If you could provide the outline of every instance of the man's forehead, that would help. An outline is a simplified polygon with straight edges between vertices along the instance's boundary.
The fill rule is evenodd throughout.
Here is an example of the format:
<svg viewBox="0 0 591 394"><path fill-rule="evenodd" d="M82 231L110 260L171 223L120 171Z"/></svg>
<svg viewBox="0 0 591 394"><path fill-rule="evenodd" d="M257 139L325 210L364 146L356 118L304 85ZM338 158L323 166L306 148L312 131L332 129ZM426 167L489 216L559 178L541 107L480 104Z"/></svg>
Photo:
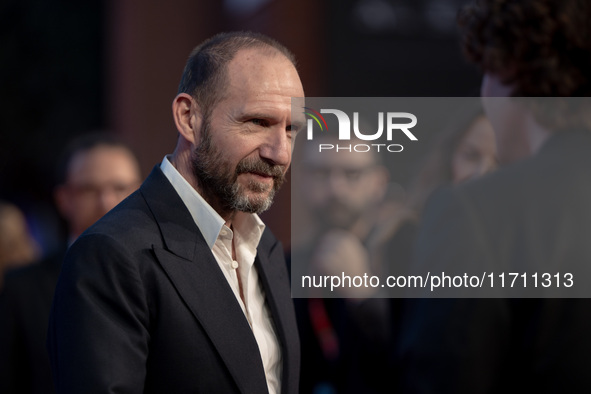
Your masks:
<svg viewBox="0 0 591 394"><path fill-rule="evenodd" d="M282 78L286 75L291 74L291 76L299 78L295 67L287 57L273 48L251 48L238 51L235 56L228 64L227 74L230 84L238 87L242 87L246 84L251 83L259 83L263 80L273 77Z"/></svg>
<svg viewBox="0 0 591 394"><path fill-rule="evenodd" d="M228 65L235 65L240 67L241 63L253 62L255 64L259 64L274 61L284 61L290 64L292 64L290 60L278 50L269 46L264 46L260 47L256 47L246 48L238 50Z"/></svg>
<svg viewBox="0 0 591 394"><path fill-rule="evenodd" d="M297 71L289 59L279 52L273 49L276 52L271 52L258 49L247 49L239 51L236 56L228 65L227 74L228 82L224 89L220 103L231 103L231 107L224 106L226 111L231 108L235 116L240 116L247 113L251 115L258 115L263 118L268 117L283 117L285 110L291 109L291 97L304 97L303 89Z"/></svg>
<svg viewBox="0 0 591 394"><path fill-rule="evenodd" d="M123 162L128 163L130 168L137 167L135 160L131 152L121 146L98 145L87 150L77 152L72 158L68 166L68 174L71 176L77 174L109 168L120 168Z"/></svg>

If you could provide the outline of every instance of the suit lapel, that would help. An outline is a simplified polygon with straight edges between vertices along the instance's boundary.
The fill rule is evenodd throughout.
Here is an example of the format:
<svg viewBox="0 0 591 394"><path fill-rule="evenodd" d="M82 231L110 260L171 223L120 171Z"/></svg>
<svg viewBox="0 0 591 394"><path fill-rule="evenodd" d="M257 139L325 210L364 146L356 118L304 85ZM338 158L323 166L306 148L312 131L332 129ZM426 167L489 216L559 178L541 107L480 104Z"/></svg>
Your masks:
<svg viewBox="0 0 591 394"><path fill-rule="evenodd" d="M299 377L299 346L296 321L288 283L287 268L283 254L283 250L278 242L266 230L260 243L255 261L260 280L265 291L267 301L275 324L276 333L281 344L283 359L282 393L290 393L290 388L297 388Z"/></svg>
<svg viewBox="0 0 591 394"><path fill-rule="evenodd" d="M254 335L230 287L205 241L184 204L157 165L140 190L158 223L163 239L164 247L152 246L153 252L181 297L213 343L241 391L261 393L268 392L261 358L252 356L260 354Z"/></svg>

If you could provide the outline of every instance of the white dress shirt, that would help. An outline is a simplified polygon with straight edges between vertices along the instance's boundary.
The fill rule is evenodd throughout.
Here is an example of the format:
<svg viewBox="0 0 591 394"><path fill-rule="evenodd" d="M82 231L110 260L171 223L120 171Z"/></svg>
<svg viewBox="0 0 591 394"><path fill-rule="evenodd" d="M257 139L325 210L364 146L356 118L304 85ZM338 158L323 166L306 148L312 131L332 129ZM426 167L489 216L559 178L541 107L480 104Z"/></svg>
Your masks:
<svg viewBox="0 0 591 394"><path fill-rule="evenodd" d="M230 285L239 304L252 330L258 346L265 371L268 389L270 394L280 393L281 387L282 361L281 349L274 329L274 325L262 286L259 282L259 276L254 261L257 253L256 249L266 226L257 215L239 212L235 216L231 229L225 225L225 221L203 198L187 181L177 170L166 155L163 160L160 168L181 198L205 239L226 279ZM244 300L241 296L238 275L240 275ZM232 257L232 242L234 242L236 261Z"/></svg>

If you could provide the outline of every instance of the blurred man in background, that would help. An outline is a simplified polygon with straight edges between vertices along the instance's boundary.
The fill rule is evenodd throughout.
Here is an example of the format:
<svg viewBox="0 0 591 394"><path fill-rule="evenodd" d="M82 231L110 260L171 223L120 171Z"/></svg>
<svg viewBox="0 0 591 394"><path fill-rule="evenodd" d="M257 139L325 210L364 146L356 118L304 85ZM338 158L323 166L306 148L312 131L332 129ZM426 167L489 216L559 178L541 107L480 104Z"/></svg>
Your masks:
<svg viewBox="0 0 591 394"><path fill-rule="evenodd" d="M351 276L378 275L387 270L374 241L382 220L391 218L387 198L389 175L377 152L363 152L327 150L319 153L317 145L307 144L298 149L300 169L298 173L300 200L311 216L311 223L306 229L307 240L293 246L291 257L292 275L297 278L303 275L347 275ZM294 298L302 346L302 366L301 393L378 393L390 386L385 359L389 334L387 303L382 299L368 299L376 289L363 287L339 288L337 298L321 298L328 295L319 288L317 293L310 291L307 298ZM338 142L335 136L319 136L320 143L333 144Z"/></svg>
<svg viewBox="0 0 591 394"><path fill-rule="evenodd" d="M53 294L67 245L34 265L11 271L6 277L5 287L0 295L0 390L3 394L18 393L50 393L54 392L46 346L47 325ZM68 226L68 244L72 243L83 231L115 206L139 186L141 177L138 161L133 153L125 144L106 134L82 136L73 142L63 155L58 174L59 182L54 194L57 207Z"/></svg>
<svg viewBox="0 0 591 394"><path fill-rule="evenodd" d="M133 152L125 144L106 134L83 137L73 142L68 152L64 158L60 170L61 177L60 182L55 191L55 198L58 209L68 224L70 245L84 231L138 187L141 182L141 177L139 164Z"/></svg>

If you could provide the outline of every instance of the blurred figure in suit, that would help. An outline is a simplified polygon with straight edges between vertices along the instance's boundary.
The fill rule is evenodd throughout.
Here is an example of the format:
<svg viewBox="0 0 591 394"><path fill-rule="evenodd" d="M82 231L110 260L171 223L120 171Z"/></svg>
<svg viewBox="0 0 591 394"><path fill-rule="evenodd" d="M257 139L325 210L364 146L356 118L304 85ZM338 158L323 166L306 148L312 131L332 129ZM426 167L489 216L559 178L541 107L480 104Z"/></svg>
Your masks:
<svg viewBox="0 0 591 394"><path fill-rule="evenodd" d="M485 269L501 272L556 273L576 268L588 273L591 251L587 237L591 230L591 182L586 169L590 168L591 124L588 97L591 92L591 45L590 36L591 2L575 0L485 0L473 2L461 11L459 19L467 55L482 67L485 74L482 86L483 105L494 129L501 163L507 165L493 174L438 193L430 200L424 214L416 249L416 267L442 271L453 267ZM587 376L591 361L591 306L587 299L559 299L556 292L535 288L529 281L529 288L521 288L521 296L542 297L537 299L506 298L507 289L481 294L498 298L411 299L405 312L399 348L404 393L523 393L590 392L591 384ZM576 291L580 292L589 283L582 283ZM579 276L579 281L589 280L589 276ZM542 98L533 100L523 99L529 96ZM583 96L574 100L569 96Z"/></svg>
<svg viewBox="0 0 591 394"><path fill-rule="evenodd" d="M15 393L53 393L50 365L45 343L50 309L54 291L67 244L62 249L31 265L7 273L5 287L0 295L0 392L4 394ZM64 153L58 172L59 184L55 190L55 200L59 210L68 225L68 244L72 243L82 232L116 205L139 186L141 177L138 161L130 149L120 141L106 134L93 134L74 140Z"/></svg>

